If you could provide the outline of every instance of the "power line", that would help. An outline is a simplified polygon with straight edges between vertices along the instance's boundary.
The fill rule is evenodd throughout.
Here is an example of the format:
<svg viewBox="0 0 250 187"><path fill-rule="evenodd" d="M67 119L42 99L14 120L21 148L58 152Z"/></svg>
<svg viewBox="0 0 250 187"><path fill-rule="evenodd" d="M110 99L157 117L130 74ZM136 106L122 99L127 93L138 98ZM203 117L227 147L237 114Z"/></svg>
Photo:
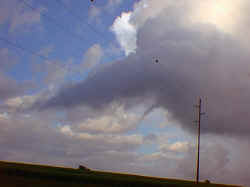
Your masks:
<svg viewBox="0 0 250 187"><path fill-rule="evenodd" d="M81 22L79 23L83 23L89 27L92 31L96 33L96 35L98 35L105 43L109 41L105 40L104 40L104 36L103 33L102 33L96 29L90 24L86 22L83 21L81 17L77 14L75 13L70 9L66 6L65 5L61 0L56 0L56 2L62 6L65 10L68 10L66 11Z"/></svg>
<svg viewBox="0 0 250 187"><path fill-rule="evenodd" d="M85 43L87 39L90 40L89 36L88 38L81 37L80 35L73 32L72 32L63 25L56 22L55 19L45 13L41 12L40 14L46 18L47 18L47 20L51 22L57 27L60 29L64 30L65 33L67 33L67 32L72 36L83 41ZM56 0L58 4L60 4L67 10L77 19L82 23L84 23L90 27L104 42L106 44L110 43L109 42L108 40L105 40L105 36L102 33L97 30L90 24L82 21L81 17L76 14L64 5L61 1L57 0ZM24 3L24 5L33 10L36 11L36 8L30 4L28 3L24 0L18 0ZM78 58L80 58L80 55L77 55ZM81 51L81 48L78 49Z"/></svg>
<svg viewBox="0 0 250 187"><path fill-rule="evenodd" d="M56 22L55 19L52 18L46 14L42 12L40 14L46 18L56 26L60 29L65 30L63 31L67 32L74 37L78 39L80 39L84 42L86 42L86 39L88 38L85 38L79 35L74 33L75 32L72 32L69 30L64 26ZM24 5L33 10L36 11L36 8L28 3L24 0L19 0L24 3Z"/></svg>
<svg viewBox="0 0 250 187"><path fill-rule="evenodd" d="M68 33L73 37L76 39L79 39L85 43L87 39L83 37L79 36L81 35L76 34L73 32L72 32L63 25L58 23L57 22L55 19L50 16L49 16L45 13L41 12L40 14L43 16L55 26L61 31L62 30L64 31L65 35L69 35L66 33ZM38 11L37 10L35 7L28 3L24 0L20 0L18 1L23 2L23 4L29 8L34 11ZM75 57L80 59L81 57L82 59L82 54L78 54L73 56L75 56ZM78 50L82 52L82 48L77 48ZM89 41L89 38L88 39Z"/></svg>
<svg viewBox="0 0 250 187"><path fill-rule="evenodd" d="M31 54L39 57L43 59L44 60L49 60L49 58L43 55L41 55L30 50L16 43L10 41L10 40L0 37L0 40L4 41L4 42L9 44L9 45L13 46L18 49L20 49L27 52Z"/></svg>
<svg viewBox="0 0 250 187"><path fill-rule="evenodd" d="M90 24L84 20L77 14L71 9L66 6L61 0L56 0L57 3L63 7L66 11L67 12L76 19L78 19L81 24L85 24L86 25L95 33L96 33L96 35L100 37L100 39L105 43L103 44L107 44L108 45L110 41L109 41L106 39L105 38L104 34L96 29ZM108 55L113 61L114 59L111 55Z"/></svg>
<svg viewBox="0 0 250 187"><path fill-rule="evenodd" d="M42 55L29 49L24 47L21 45L17 43L12 42L9 40L5 38L1 37L0 36L0 40L10 45L11 46L15 47L17 49L21 49L21 50L31 54L32 55L37 56L44 60L51 60L50 58L44 55ZM80 56L76 56L76 59L80 59L83 57L79 55Z"/></svg>
<svg viewBox="0 0 250 187"><path fill-rule="evenodd" d="M44 60L48 60L48 61L50 60L47 56L39 54L18 44L10 41L10 40L0 37L0 40L3 41L8 44L18 49L20 49L29 53L32 55L37 56ZM66 64L63 66L66 67Z"/></svg>
<svg viewBox="0 0 250 187"><path fill-rule="evenodd" d="M5 42L12 46L13 46L18 49L20 49L27 52L31 54L39 57L44 60L49 60L49 58L43 55L37 53L20 45L17 43L12 42L9 40L5 38L0 37L0 40ZM46 14L42 12L40 14L46 18L47 18L47 20L51 22L57 27L61 30L64 30L65 33L70 33L73 37L78 38L85 42L85 38L84 38L79 35L69 31L66 27L56 22L55 19L52 18ZM38 11L37 10L35 7L28 3L24 0L20 0L18 1L23 2L23 4L34 11ZM101 34L93 28L90 24L88 24L95 32ZM75 55L76 58L82 58L82 55ZM77 19L81 19L80 17ZM58 2L60 3L59 0ZM63 6L65 6L64 4ZM100 34L99 36L101 36Z"/></svg>

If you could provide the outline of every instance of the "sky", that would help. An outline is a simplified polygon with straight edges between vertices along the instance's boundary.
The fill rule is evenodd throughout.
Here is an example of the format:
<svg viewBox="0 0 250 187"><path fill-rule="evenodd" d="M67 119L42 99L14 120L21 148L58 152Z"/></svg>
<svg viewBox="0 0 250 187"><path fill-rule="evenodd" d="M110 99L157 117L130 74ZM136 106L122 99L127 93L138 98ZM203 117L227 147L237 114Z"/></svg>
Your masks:
<svg viewBox="0 0 250 187"><path fill-rule="evenodd" d="M209 180L213 182L250 186L250 163L249 159L250 149L250 105L249 101L250 89L250 71L249 18L250 4L249 0L177 0L98 0L92 1L68 0L0 0L0 160L47 164L70 167L76 167L80 164L93 169L153 176L194 180L195 176L197 124L193 123L197 118L197 112L194 106L202 97L202 112L206 112L201 119L201 142L200 175L201 180Z"/></svg>

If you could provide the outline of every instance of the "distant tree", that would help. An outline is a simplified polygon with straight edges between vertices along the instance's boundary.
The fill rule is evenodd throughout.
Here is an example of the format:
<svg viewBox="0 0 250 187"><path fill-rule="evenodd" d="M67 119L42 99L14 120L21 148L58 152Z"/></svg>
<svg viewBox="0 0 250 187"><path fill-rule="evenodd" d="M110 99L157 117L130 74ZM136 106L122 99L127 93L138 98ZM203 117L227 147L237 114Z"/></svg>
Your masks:
<svg viewBox="0 0 250 187"><path fill-rule="evenodd" d="M79 165L78 169L84 171L92 171L90 169L82 165Z"/></svg>
<svg viewBox="0 0 250 187"><path fill-rule="evenodd" d="M208 184L211 182L208 180L203 181Z"/></svg>

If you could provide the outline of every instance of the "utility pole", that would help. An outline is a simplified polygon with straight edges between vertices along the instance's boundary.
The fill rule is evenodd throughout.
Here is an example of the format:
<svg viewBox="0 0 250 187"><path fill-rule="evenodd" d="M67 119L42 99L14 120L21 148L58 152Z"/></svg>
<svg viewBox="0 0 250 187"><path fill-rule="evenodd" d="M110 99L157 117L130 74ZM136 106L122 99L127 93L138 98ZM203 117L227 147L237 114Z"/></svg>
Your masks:
<svg viewBox="0 0 250 187"><path fill-rule="evenodd" d="M202 102L201 98L199 98L198 105L195 105L196 108L198 108L198 120L194 122L196 122L197 125L198 123L198 129L197 144L197 155L196 170L196 184L200 183L199 182L199 177L200 161L200 129L201 115L203 115L206 113L202 113L201 110L201 106Z"/></svg>

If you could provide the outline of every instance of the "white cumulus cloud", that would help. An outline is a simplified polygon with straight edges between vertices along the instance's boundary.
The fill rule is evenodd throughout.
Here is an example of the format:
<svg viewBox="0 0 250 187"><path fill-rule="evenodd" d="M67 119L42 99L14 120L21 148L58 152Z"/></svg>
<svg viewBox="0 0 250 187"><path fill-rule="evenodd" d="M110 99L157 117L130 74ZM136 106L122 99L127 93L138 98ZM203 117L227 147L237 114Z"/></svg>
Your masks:
<svg viewBox="0 0 250 187"><path fill-rule="evenodd" d="M120 45L124 51L126 55L128 55L136 50L136 36L137 32L135 26L130 23L131 15L131 13L129 12L127 13L122 13L122 15L118 17L117 17L112 26L111 29L115 34L118 41Z"/></svg>

